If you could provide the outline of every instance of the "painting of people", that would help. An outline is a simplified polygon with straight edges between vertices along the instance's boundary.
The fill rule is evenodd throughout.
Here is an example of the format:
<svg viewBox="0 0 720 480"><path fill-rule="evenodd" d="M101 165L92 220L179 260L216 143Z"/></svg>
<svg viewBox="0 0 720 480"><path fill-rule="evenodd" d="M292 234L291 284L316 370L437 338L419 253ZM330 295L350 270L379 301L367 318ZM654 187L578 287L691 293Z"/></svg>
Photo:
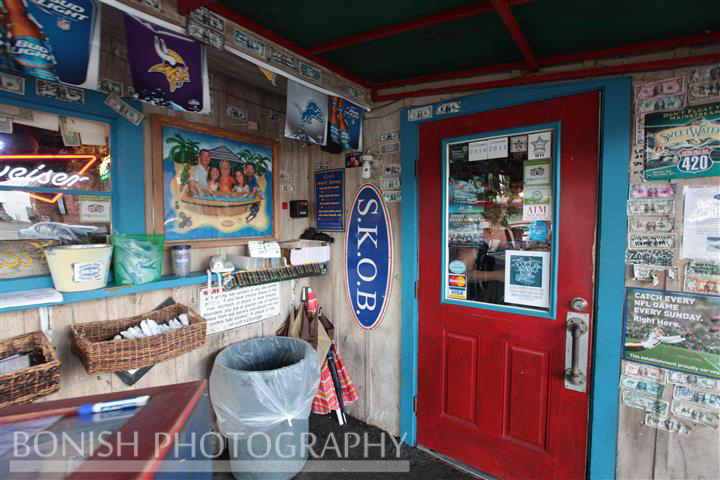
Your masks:
<svg viewBox="0 0 720 480"><path fill-rule="evenodd" d="M276 187L274 181L277 145L272 141L187 123L166 117L158 117L156 139L162 142L161 161L162 167L164 212L164 231L167 242L181 242L241 238L246 237L252 239L273 237L277 235L274 219Z"/></svg>

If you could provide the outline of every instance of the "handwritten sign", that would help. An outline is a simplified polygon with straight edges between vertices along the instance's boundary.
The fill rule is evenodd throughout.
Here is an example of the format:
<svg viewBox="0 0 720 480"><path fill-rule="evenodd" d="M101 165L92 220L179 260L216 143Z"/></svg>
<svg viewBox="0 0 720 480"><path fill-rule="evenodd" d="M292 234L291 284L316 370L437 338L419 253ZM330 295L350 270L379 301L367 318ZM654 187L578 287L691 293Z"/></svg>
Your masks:
<svg viewBox="0 0 720 480"><path fill-rule="evenodd" d="M280 314L279 291L279 283L273 283L240 288L219 293L219 289L213 287L211 296L207 288L200 289L199 302L199 313L207 320L207 334L209 335L242 326L252 324Z"/></svg>

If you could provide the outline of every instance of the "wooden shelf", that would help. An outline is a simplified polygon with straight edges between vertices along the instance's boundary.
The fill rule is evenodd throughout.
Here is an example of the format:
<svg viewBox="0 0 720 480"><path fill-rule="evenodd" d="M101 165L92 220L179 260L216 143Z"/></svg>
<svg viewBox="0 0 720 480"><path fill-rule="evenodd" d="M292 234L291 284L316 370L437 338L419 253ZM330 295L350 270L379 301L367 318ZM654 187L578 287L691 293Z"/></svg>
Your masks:
<svg viewBox="0 0 720 480"><path fill-rule="evenodd" d="M129 286L110 284L103 288L84 292L64 293L62 302L27 305L0 309L0 313L31 309L42 307L87 301L163 289L206 284L207 280L206 271L192 272L188 276L180 277L173 275L165 275L159 281L138 285ZM260 278L255 281L241 285L241 287L271 283L327 274L327 269L320 271L315 271L290 275L280 278ZM251 273L287 270L303 266L281 267L264 271L250 272L237 272L233 275L245 275Z"/></svg>

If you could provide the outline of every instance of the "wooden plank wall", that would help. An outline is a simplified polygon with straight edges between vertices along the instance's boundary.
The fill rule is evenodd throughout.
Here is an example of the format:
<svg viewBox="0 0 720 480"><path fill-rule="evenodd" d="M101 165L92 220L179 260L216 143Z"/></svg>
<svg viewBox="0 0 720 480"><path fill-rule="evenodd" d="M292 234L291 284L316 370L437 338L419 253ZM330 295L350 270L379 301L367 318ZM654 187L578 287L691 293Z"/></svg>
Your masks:
<svg viewBox="0 0 720 480"><path fill-rule="evenodd" d="M644 424L645 412L639 409L631 408L620 403L619 414L617 460L617 477L632 479L640 478L653 479L678 478L692 479L698 478L720 478L720 430L699 424L683 421L693 426L693 432L687 437L652 428ZM663 272L659 273L658 284L653 286L652 282L634 280L632 266L626 266L626 286L682 292L684 282L684 267L690 260L680 259L680 249L683 227L683 191L686 185L695 186L718 185L720 181L717 176L693 179L675 179L670 182L677 185L674 216L676 237L675 255L679 276L675 281ZM633 76L634 85L680 76L687 77L688 69L684 68L676 70L638 74ZM662 400L672 404L672 384L665 384ZM643 183L642 175L634 175L631 168L630 183Z"/></svg>
<svg viewBox="0 0 720 480"><path fill-rule="evenodd" d="M142 105L146 116L156 113L179 117L191 121L280 141L280 169L291 173L294 192L279 192L279 202L308 198L308 176L312 158L320 153L319 147L311 147L283 137L285 102L285 84L281 78L274 87L253 65L213 53L209 61L209 70L212 76L213 110L212 115L182 114L158 107ZM123 318L150 311L169 296L198 310L198 286L180 288L159 290L137 294L53 307L49 309L53 333L52 340L56 346L62 363L61 376L61 390L45 400L125 390L127 386L114 374L88 375L79 360L71 353L68 333L70 325L99 320ZM205 346L181 357L156 365L132 388L140 388L208 378L215 355L225 346L244 339L273 334L299 302L301 286L308 284L307 280L280 282L281 309L279 315L261 322L209 336ZM101 77L121 82L126 87L131 84L127 62L113 53L113 44L125 45L125 37L122 16L110 8L104 8L101 54ZM35 309L9 313L0 315L0 340L24 333L40 329L39 311ZM281 240L295 239L308 227L309 219L290 219L288 211L279 210L277 214L281 216ZM145 160L146 206L151 213L152 191L155 184L152 176L150 124L146 121L144 138ZM192 252L192 270L204 270L211 255L239 252L243 248L239 245L212 249L194 248ZM247 110L248 120L258 122L257 130L224 115L226 103ZM153 218L148 214L146 231L153 231ZM274 121L269 118L270 111L280 113L280 121ZM165 273L170 273L170 260L166 254ZM122 166L122 157L114 159Z"/></svg>

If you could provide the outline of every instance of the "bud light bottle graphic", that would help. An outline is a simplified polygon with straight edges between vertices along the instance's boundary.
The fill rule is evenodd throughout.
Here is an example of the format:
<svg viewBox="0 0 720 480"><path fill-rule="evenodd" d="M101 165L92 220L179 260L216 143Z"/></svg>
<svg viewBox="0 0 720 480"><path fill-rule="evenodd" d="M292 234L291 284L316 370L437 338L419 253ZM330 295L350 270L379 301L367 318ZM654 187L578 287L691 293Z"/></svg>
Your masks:
<svg viewBox="0 0 720 480"><path fill-rule="evenodd" d="M56 71L56 61L49 43L40 26L32 16L28 14L23 0L3 0L8 11L10 40L9 50L15 69L38 78L55 82L59 80Z"/></svg>
<svg viewBox="0 0 720 480"><path fill-rule="evenodd" d="M339 123L340 143L344 149L350 149L350 135L347 124L345 120L345 109L344 100L338 99L339 106L338 111L339 115Z"/></svg>
<svg viewBox="0 0 720 480"><path fill-rule="evenodd" d="M0 3L0 68L9 69L10 65L8 57L8 49L7 26L7 16L6 11L1 1Z"/></svg>
<svg viewBox="0 0 720 480"><path fill-rule="evenodd" d="M330 131L330 137L333 142L338 143L340 142L339 132L338 125L338 98L333 96L331 99L331 107L329 123Z"/></svg>

